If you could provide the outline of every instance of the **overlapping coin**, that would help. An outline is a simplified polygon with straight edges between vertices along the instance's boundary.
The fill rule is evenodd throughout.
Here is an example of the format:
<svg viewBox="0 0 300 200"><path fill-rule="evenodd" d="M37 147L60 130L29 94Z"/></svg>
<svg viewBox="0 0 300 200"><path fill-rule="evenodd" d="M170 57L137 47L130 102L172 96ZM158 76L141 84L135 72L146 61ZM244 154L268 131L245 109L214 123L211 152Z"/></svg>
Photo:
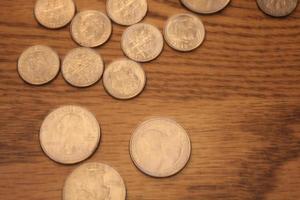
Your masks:
<svg viewBox="0 0 300 200"><path fill-rule="evenodd" d="M202 14L210 14L218 12L225 8L230 2L230 0L181 0L182 4L192 11L195 12Z"/></svg>
<svg viewBox="0 0 300 200"><path fill-rule="evenodd" d="M169 46L179 51L189 51L193 50L199 46L201 45L204 40L205 36L205 29L203 24L199 18L193 15L184 13L182 14L178 14L174 16L173 16L168 20L164 30L164 37Z"/></svg>
<svg viewBox="0 0 300 200"><path fill-rule="evenodd" d="M47 83L54 79L58 73L60 68L60 61L59 57L55 51L51 48L47 46L39 45L38 45L27 48L21 55L18 60L18 72L21 78L26 82L33 85L42 85Z"/></svg>
<svg viewBox="0 0 300 200"><path fill-rule="evenodd" d="M130 145L130 151L131 157L135 165L143 172L151 176L158 177L167 177L175 174L181 170L185 166L189 159L191 151L191 146L189 138L184 128L174 121L168 118L153 118L144 122L136 128L131 138Z"/></svg>
<svg viewBox="0 0 300 200"><path fill-rule="evenodd" d="M288 15L292 13L296 8L298 4L298 0L257 0L257 3L260 9L265 13L271 16L276 17L283 17Z"/></svg>
<svg viewBox="0 0 300 200"><path fill-rule="evenodd" d="M63 106L58 108L53 111L47 116L42 124L40 131L40 143L42 148L46 155L50 157L54 161L65 164L72 164L77 163L86 159L95 151L98 146L100 139L100 127L94 115L84 108L77 106L71 105Z"/></svg>
<svg viewBox="0 0 300 200"><path fill-rule="evenodd" d="M63 190L63 200L125 200L126 196L126 189L125 184L122 178L116 170L109 166L101 163L87 163L80 166L73 171L69 176L65 182Z"/></svg>

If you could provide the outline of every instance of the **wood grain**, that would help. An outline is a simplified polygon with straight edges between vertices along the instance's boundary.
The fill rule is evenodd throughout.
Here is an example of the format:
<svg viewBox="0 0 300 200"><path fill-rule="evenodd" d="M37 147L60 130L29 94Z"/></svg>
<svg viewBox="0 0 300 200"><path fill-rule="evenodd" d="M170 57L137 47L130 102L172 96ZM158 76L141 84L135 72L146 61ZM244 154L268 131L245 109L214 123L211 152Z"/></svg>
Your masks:
<svg viewBox="0 0 300 200"><path fill-rule="evenodd" d="M173 50L166 45L160 57L154 61L143 65L148 77L148 81L145 91L138 98L128 101L118 101L106 94L101 83L85 89L74 88L65 83L61 75L48 85L36 87L25 84L18 76L16 69L17 58L24 49L35 44L44 44L53 47L62 58L68 51L77 46L71 39L68 26L59 30L48 30L38 25L33 16L34 0L0 0L0 193L0 199L7 200L25 199L36 200L50 200L61 199L61 191L66 176L79 165L66 166L54 163L44 155L39 145L38 134L43 119L51 109L64 104L78 104L86 107L94 113L101 124L103 136L99 150L87 161L97 161L107 163L118 170L126 182L128 194L126 200L214 200L218 199L249 200L300 200L300 33L300 7L288 18L276 19L264 15L253 0L235 0L223 11L214 15L199 15L205 25L207 32L206 40L200 48L190 53L180 53ZM191 160L183 171L175 176L164 179L157 179L146 176L136 169L130 159L128 151L128 143L133 129L144 119L151 116L168 116L174 118L188 130L193 147ZM168 16L182 12L189 12L176 0L149 0L149 12L144 21L156 25L161 31ZM120 39L125 27L114 24L112 37L108 43L96 49L103 57L106 63L123 56L120 46ZM76 0L78 10L91 9L105 10L105 0Z"/></svg>

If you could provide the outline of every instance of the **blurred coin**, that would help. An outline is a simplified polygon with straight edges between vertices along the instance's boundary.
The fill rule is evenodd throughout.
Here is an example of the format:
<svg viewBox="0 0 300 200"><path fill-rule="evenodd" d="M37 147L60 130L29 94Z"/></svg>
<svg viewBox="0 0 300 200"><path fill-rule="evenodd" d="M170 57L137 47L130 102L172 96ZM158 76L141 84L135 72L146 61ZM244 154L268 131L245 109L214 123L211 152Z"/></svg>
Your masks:
<svg viewBox="0 0 300 200"><path fill-rule="evenodd" d="M298 0L257 0L257 3L260 9L265 13L271 16L276 17L282 17L286 16L290 14L296 9L298 2Z"/></svg>
<svg viewBox="0 0 300 200"><path fill-rule="evenodd" d="M65 182L63 190L63 200L121 200L125 200L126 196L126 188L123 180L119 173L111 167L107 165L99 163L87 163L80 166L73 171L68 177Z"/></svg>
<svg viewBox="0 0 300 200"><path fill-rule="evenodd" d="M108 15L112 20L118 24L123 25L131 25L137 23L143 19L147 12L147 0L107 0L106 6Z"/></svg>
<svg viewBox="0 0 300 200"><path fill-rule="evenodd" d="M42 148L46 155L50 157L54 161L65 164L72 164L77 163L86 159L95 151L98 146L100 139L100 128L98 123L94 115L84 108L77 106L70 105L64 106L58 108L53 111L47 116L42 124L40 131L40 143Z"/></svg>
<svg viewBox="0 0 300 200"><path fill-rule="evenodd" d="M73 0L37 0L34 11L36 19L37 19L39 23L48 28L53 29L60 28L68 24L72 19L75 13L76 8L74 3Z"/></svg>
<svg viewBox="0 0 300 200"><path fill-rule="evenodd" d="M168 20L164 30L164 37L167 43L173 48L180 51L190 51L196 48L201 45L204 40L205 36L205 29L203 24L199 18L193 15L189 14L180 14L173 16Z"/></svg>
<svg viewBox="0 0 300 200"><path fill-rule="evenodd" d="M94 10L87 10L79 13L75 16L71 24L71 34L74 40L80 45L86 47L96 47L101 45L106 42L109 38L111 34L112 30L112 27L111 22L107 16L101 12Z"/></svg>
<svg viewBox="0 0 300 200"><path fill-rule="evenodd" d="M230 0L181 0L181 1L184 5L185 6L192 11L195 12L202 14L210 14L218 12L226 7L230 2Z"/></svg>
<svg viewBox="0 0 300 200"><path fill-rule="evenodd" d="M140 64L128 59L120 59L111 63L106 69L104 73L103 79L103 83L106 90L109 94L118 99L129 99L135 97L142 92L145 86L146 82L146 76L144 71Z"/></svg>
<svg viewBox="0 0 300 200"><path fill-rule="evenodd" d="M82 48L77 48L70 51L66 56L63 61L62 68L62 73L65 80L72 85L78 87L87 87L92 85L98 81L102 77L104 66L101 56L94 50L89 48L81 47Z"/></svg>
<svg viewBox="0 0 300 200"><path fill-rule="evenodd" d="M18 60L18 72L22 79L28 83L35 85L42 85L47 83L54 79L58 73L60 68L60 61L59 57L55 51L49 47L41 45L37 45L27 48L21 55Z"/></svg>
<svg viewBox="0 0 300 200"><path fill-rule="evenodd" d="M136 166L143 172L151 176L158 177L167 177L175 174L184 168L189 159L191 151L191 146L189 138L184 128L174 121L170 119L166 118L153 118L142 123L134 132L131 138L130 145L130 151L131 157Z"/></svg>
<svg viewBox="0 0 300 200"><path fill-rule="evenodd" d="M138 62L147 62L152 60L158 57L161 52L163 48L163 38L161 33L155 26L148 24L143 23L139 23L131 26L127 28L123 34L121 42L121 46L123 51L129 58Z"/></svg>

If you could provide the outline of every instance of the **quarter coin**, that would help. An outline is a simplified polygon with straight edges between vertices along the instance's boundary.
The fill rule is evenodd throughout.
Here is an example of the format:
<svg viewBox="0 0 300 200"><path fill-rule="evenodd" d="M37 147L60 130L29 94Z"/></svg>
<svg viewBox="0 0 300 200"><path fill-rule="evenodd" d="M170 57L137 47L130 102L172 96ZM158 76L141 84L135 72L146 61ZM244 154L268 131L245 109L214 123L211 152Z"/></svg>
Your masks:
<svg viewBox="0 0 300 200"><path fill-rule="evenodd" d="M126 26L135 24L142 20L146 14L147 12L147 0L107 0L106 6L108 15L115 23Z"/></svg>
<svg viewBox="0 0 300 200"><path fill-rule="evenodd" d="M148 24L142 23L138 23L127 28L123 34L122 37L121 41L121 45L122 49L126 56L130 57L129 58L138 62L147 62L152 60L158 57L161 52L163 48L163 37L161 33L155 26Z"/></svg>
<svg viewBox="0 0 300 200"><path fill-rule="evenodd" d="M257 3L260 9L265 13L271 16L276 17L283 17L288 15L292 13L296 8L298 4L298 0L257 0Z"/></svg>
<svg viewBox="0 0 300 200"><path fill-rule="evenodd" d="M107 16L101 12L100 11L92 10L87 10L79 13L75 16L71 24L71 34L73 39L80 45L86 47L95 47L99 46L103 44L108 40L110 36L112 31L112 27L111 22Z"/></svg>
<svg viewBox="0 0 300 200"><path fill-rule="evenodd" d="M72 85L78 87L87 87L92 85L98 81L102 76L104 70L104 66L103 61L100 55L94 50L89 48L81 47L82 48L77 48L70 51L66 56L63 61L62 68L62 73L65 80Z"/></svg>
<svg viewBox="0 0 300 200"><path fill-rule="evenodd" d="M68 177L65 182L63 190L63 200L121 200L125 200L126 196L126 188L124 182L122 178L116 170L109 166L101 163L87 163L80 166L73 171Z"/></svg>
<svg viewBox="0 0 300 200"><path fill-rule="evenodd" d="M46 155L50 157L54 161L65 164L72 164L77 163L86 159L95 151L98 146L100 139L100 127L94 115L84 108L77 106L72 105L68 105L57 108L53 111L47 116L42 124L40 131L40 143L42 148Z"/></svg>
<svg viewBox="0 0 300 200"><path fill-rule="evenodd" d="M192 11L195 12L202 14L210 14L218 12L225 8L230 2L230 0L181 0L182 4Z"/></svg>
<svg viewBox="0 0 300 200"><path fill-rule="evenodd" d="M130 99L136 96L142 92L145 86L146 82L146 76L144 71L140 64L128 59L120 59L111 63L106 69L104 73L103 79L103 83L106 90L109 94L118 99Z"/></svg>
<svg viewBox="0 0 300 200"><path fill-rule="evenodd" d="M204 40L205 36L205 29L203 24L199 18L193 15L189 14L180 14L173 16L168 20L164 30L164 37L169 46L179 51L189 51L193 50L199 46L201 45Z"/></svg>
<svg viewBox="0 0 300 200"><path fill-rule="evenodd" d="M174 121L168 118L160 118L153 118L144 122L136 128L131 138L130 145L130 151L131 157L135 165L143 172L151 176L158 177L167 177L175 174L184 168L189 159L191 151L191 146L189 138L184 128Z"/></svg>
<svg viewBox="0 0 300 200"><path fill-rule="evenodd" d="M60 68L60 60L58 54L54 50L47 46L39 45L38 45L27 48L21 55L18 60L18 72L21 78L26 82L33 85L42 85L47 83L54 79L58 73Z"/></svg>
<svg viewBox="0 0 300 200"><path fill-rule="evenodd" d="M34 10L35 16L39 23L46 27L51 29L55 29L60 28L68 24L72 19L75 13L76 9L73 0L37 0Z"/></svg>

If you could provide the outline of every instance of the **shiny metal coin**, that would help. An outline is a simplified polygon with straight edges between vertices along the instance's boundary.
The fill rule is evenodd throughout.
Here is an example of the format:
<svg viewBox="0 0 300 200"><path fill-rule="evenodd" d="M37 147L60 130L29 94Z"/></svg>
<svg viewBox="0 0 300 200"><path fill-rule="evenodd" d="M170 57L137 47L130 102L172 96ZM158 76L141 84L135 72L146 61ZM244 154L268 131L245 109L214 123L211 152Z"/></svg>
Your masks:
<svg viewBox="0 0 300 200"><path fill-rule="evenodd" d="M195 12L202 14L210 14L218 12L225 8L230 2L230 0L181 0L182 4L192 11Z"/></svg>
<svg viewBox="0 0 300 200"><path fill-rule="evenodd" d="M257 3L260 9L265 13L271 16L276 17L283 17L288 15L292 13L296 8L298 4L298 0L257 0Z"/></svg>

